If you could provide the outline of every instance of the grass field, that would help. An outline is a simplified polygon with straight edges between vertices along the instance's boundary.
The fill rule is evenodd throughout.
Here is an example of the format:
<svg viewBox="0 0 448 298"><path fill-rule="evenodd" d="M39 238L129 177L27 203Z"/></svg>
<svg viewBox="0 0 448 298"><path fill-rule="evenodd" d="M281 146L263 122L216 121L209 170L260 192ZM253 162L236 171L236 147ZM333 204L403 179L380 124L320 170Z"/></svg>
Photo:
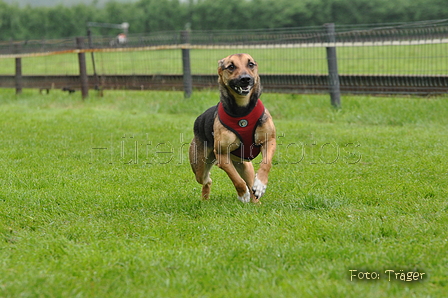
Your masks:
<svg viewBox="0 0 448 298"><path fill-rule="evenodd" d="M448 97L418 98L343 97L341 110L331 109L328 96L263 94L262 99L274 117L278 133L278 148L267 191L260 206L239 203L229 178L216 167L213 172L214 183L211 200L200 201L200 186L195 182L187 158L188 143L192 137L192 126L195 116L218 101L216 92L196 92L191 99L185 100L182 93L107 91L104 98L93 96L82 102L79 94L69 95L56 90L47 95L39 95L36 90L26 90L17 98L12 91L2 89L0 97L0 297L445 297L448 290L448 208L447 193Z"/></svg>
<svg viewBox="0 0 448 298"><path fill-rule="evenodd" d="M341 47L337 49L339 73L343 74L396 75L446 75L448 62L448 44L436 44L432 45L390 46ZM258 49L242 50L238 49L216 50L191 50L191 65L193 74L215 74L218 60L236 52L247 51L258 61L263 74L328 74L325 48L264 49ZM157 51L98 53L94 54L97 72L101 74L182 74L182 63L181 50L159 50ZM79 74L77 53L29 58L23 58L23 75L70 75ZM10 58L2 58L0 62L0 74L15 74L14 59ZM87 54L87 65L89 74L93 74L91 54Z"/></svg>

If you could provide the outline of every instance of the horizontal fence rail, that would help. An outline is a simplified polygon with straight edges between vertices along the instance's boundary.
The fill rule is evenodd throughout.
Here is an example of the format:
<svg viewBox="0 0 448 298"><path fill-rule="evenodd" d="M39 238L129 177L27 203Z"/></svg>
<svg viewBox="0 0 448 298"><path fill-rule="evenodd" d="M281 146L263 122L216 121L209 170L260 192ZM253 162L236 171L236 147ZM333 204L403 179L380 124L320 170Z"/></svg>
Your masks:
<svg viewBox="0 0 448 298"><path fill-rule="evenodd" d="M403 76L371 75L339 75L341 92L353 94L412 94L427 95L448 93L448 76ZM153 90L167 90L180 91L184 90L183 75L102 75L97 77L88 75L89 89L104 89ZM261 81L264 92L289 93L328 93L328 75L273 75L261 75ZM76 91L80 90L78 75L64 76L59 75L37 76L22 76L22 88L33 88L45 90L60 89ZM212 89L217 87L217 75L192 75L194 89ZM16 88L15 76L0 75L0 88Z"/></svg>
<svg viewBox="0 0 448 298"><path fill-rule="evenodd" d="M329 77L325 49L334 48L337 62L339 85L341 93L370 94L437 94L448 93L448 19L423 22L352 26L336 26L334 33L330 34L322 27L250 30L191 31L159 32L143 35L130 35L121 44L114 37L84 36L82 45L73 38L58 40L39 40L0 42L0 87L9 88L38 88L43 90L57 88L76 91L81 89L80 70L76 56L83 57L86 75L84 86L91 89L185 90L185 80L191 75L192 88L217 88L216 66L218 60L230 54L243 51L252 54L260 66L261 79L265 92L316 93L329 92ZM184 63L189 60L191 70ZM19 61L20 71L16 72ZM16 60L16 68L12 67Z"/></svg>

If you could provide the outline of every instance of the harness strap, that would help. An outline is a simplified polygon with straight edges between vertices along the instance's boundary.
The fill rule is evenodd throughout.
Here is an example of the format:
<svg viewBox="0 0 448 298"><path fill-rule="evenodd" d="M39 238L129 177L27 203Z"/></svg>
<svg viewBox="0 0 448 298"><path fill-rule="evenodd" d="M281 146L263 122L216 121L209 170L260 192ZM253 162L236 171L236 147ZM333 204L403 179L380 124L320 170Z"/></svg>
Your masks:
<svg viewBox="0 0 448 298"><path fill-rule="evenodd" d="M264 114L265 109L263 104L259 98L254 108L245 116L237 117L230 116L225 110L221 102L218 105L218 116L221 123L228 129L235 133L242 143L239 148L231 152L234 155L245 160L249 161L257 157L260 152L260 145L255 144L255 131L260 123L260 121Z"/></svg>

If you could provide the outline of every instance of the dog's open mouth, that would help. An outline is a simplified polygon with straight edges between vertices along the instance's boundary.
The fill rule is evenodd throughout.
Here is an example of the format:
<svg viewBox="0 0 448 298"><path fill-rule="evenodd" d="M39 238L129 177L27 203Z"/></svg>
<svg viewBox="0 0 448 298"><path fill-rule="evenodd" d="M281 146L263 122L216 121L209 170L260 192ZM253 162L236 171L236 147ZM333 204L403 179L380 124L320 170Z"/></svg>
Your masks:
<svg viewBox="0 0 448 298"><path fill-rule="evenodd" d="M248 95L251 91L254 85L254 80L251 76L245 75L243 75L238 78L233 80L229 82L229 87L233 89L237 94L244 96Z"/></svg>
<svg viewBox="0 0 448 298"><path fill-rule="evenodd" d="M240 95L247 95L249 94L251 89L252 89L252 86L248 85L249 86L234 86L234 90Z"/></svg>

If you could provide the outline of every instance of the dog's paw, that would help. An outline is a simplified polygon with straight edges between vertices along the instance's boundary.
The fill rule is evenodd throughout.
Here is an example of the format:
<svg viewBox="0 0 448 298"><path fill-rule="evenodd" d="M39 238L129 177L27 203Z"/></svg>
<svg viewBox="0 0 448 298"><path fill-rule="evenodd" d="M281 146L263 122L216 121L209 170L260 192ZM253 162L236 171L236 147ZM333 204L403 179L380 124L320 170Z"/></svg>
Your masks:
<svg viewBox="0 0 448 298"><path fill-rule="evenodd" d="M268 185L263 184L256 176L255 179L254 184L252 188L254 194L257 199L260 199L264 194L266 190L267 186Z"/></svg>
<svg viewBox="0 0 448 298"><path fill-rule="evenodd" d="M249 203L250 201L250 192L248 187L246 185L246 193L242 196L238 196L238 198L241 202L245 203Z"/></svg>

